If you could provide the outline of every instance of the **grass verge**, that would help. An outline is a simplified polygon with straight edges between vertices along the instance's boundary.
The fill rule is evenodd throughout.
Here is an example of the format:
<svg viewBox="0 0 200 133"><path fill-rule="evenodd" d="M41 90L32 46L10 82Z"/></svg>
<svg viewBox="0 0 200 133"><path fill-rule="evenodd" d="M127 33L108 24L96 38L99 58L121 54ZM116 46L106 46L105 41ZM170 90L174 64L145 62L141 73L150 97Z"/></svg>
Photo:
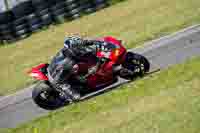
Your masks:
<svg viewBox="0 0 200 133"><path fill-rule="evenodd" d="M15 129L8 130L8 133L75 133L79 132L84 133L108 133L112 132L117 133L130 133L134 132L145 133L154 133L156 132L169 133L173 132L178 133L194 133L199 132L200 114L199 112L200 108L200 73L199 69L200 65L199 58L195 58L183 64L177 65L161 72L122 86L111 92L94 98L87 101L69 106L50 113L48 116L40 118Z"/></svg>
<svg viewBox="0 0 200 133"><path fill-rule="evenodd" d="M200 15L199 17L200 9L200 0L173 0L175 1L167 0L127 0L88 16L82 17L81 19L77 20L57 26L53 26L49 29L42 31L39 33L35 34L31 37L16 43L15 45L5 45L0 48L0 82L1 86L0 91L0 95L5 95L9 93L12 93L24 87L33 82L33 80L27 76L26 76L25 72L30 68L40 63L47 62L53 54L54 55L63 45L63 40L66 35L79 33L84 36L99 36L112 35L120 38L126 41L126 47L130 48L143 44L143 42L159 36L165 35L178 30L187 26L195 24L200 22Z"/></svg>

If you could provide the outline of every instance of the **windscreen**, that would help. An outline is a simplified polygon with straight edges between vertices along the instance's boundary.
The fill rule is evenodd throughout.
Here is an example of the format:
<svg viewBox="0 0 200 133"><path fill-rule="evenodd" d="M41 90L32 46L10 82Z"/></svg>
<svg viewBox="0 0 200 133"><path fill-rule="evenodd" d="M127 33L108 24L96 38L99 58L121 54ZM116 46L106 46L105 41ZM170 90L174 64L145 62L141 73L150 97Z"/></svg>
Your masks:
<svg viewBox="0 0 200 133"><path fill-rule="evenodd" d="M109 51L119 48L119 46L109 42L108 41L104 47L106 47L104 49L105 51Z"/></svg>
<svg viewBox="0 0 200 133"><path fill-rule="evenodd" d="M70 72L72 65L72 60L64 55L62 49L61 51L56 54L56 55L52 60L48 67L48 76L50 76L50 79L55 80L53 81L58 82L64 80L64 78L66 79L68 75L66 75Z"/></svg>

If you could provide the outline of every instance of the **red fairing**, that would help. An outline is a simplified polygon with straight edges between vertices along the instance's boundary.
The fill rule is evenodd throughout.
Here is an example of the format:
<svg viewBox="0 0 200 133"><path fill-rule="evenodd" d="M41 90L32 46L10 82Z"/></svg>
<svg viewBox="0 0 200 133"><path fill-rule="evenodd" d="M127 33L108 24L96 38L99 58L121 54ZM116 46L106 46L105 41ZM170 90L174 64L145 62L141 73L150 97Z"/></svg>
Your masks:
<svg viewBox="0 0 200 133"><path fill-rule="evenodd" d="M113 76L112 65L115 63L111 61L112 62L109 62L103 65L101 69L99 69L95 75L91 75L89 76L87 81L90 88L93 89L97 88L110 84L112 84L114 79Z"/></svg>
<svg viewBox="0 0 200 133"><path fill-rule="evenodd" d="M32 68L31 71L28 72L28 74L32 77L33 77L38 80L48 80L48 78L45 74L40 71L40 69L45 67L48 65L46 64L41 64L37 66Z"/></svg>
<svg viewBox="0 0 200 133"><path fill-rule="evenodd" d="M88 83L89 87L94 89L105 85L112 84L114 80L113 70L112 69L114 64L121 64L124 60L124 58L126 54L126 49L122 46L121 41L116 39L116 38L110 36L106 36L108 37L105 37L97 39L97 40L101 41L105 41L106 42L111 43L118 46L109 52L99 51L97 53L97 57L101 57L99 58L105 57L110 59L110 61L106 63L99 69L95 75L92 75L88 77Z"/></svg>
<svg viewBox="0 0 200 133"><path fill-rule="evenodd" d="M107 36L105 37L96 39L96 40L109 42L115 44L122 46L121 43L121 41L111 36Z"/></svg>
<svg viewBox="0 0 200 133"><path fill-rule="evenodd" d="M121 44L121 41L116 39L116 38L109 36L107 36L103 38L104 41L112 43L120 46L123 47Z"/></svg>

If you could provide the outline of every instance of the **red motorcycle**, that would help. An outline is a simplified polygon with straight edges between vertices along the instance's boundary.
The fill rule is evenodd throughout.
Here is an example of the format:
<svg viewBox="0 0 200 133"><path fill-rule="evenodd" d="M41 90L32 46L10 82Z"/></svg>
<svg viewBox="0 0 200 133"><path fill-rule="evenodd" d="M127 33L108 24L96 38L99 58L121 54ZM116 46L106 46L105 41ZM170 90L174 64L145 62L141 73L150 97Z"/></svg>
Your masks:
<svg viewBox="0 0 200 133"><path fill-rule="evenodd" d="M125 79L130 80L138 76L142 76L148 72L150 68L150 64L148 60L143 56L135 53L129 52L126 49L122 44L120 40L112 37L105 37L100 39L108 43L106 45L104 51L97 51L96 56L89 55L87 54L82 57L78 64L76 74L86 74L92 67L96 65L97 61L97 57L102 58L106 57L108 60L100 66L96 73L88 76L86 84L78 84L74 79L72 74L67 82L68 85L74 89L78 90L81 95L80 101L90 96L95 95L97 91L105 90L105 87L109 86L118 81L118 76ZM35 103L39 106L45 109L55 109L64 105L74 102L73 100L62 91L61 86L54 84L51 80L49 76L48 69L53 69L52 66L55 67L61 61L65 58L60 55L56 55L51 63L52 64L41 64L37 67L33 67L29 73L29 75L33 77L38 80L42 81L33 88L32 97ZM113 65L119 66L117 72L113 72ZM65 95L65 99L63 99L62 95Z"/></svg>

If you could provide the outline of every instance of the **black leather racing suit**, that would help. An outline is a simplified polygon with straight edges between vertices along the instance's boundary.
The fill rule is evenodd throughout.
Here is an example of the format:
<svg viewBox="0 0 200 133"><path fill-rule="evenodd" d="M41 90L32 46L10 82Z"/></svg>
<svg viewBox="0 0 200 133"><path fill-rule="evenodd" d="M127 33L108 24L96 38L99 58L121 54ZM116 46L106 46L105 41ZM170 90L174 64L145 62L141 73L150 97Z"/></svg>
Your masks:
<svg viewBox="0 0 200 133"><path fill-rule="evenodd" d="M80 98L80 94L75 90L69 88L71 87L67 87L65 83L66 83L67 76L70 76L74 71L73 67L78 63L76 62L78 59L79 58L87 53L94 54L95 56L98 49L104 50L104 45L106 45L106 42L94 40L91 40L83 39L79 37L67 37L64 44L64 48L59 51L52 61L49 66L49 71L51 79L53 79L54 84L64 85L62 86L63 90L64 90L69 94L71 95L72 99L76 100ZM76 79L82 83L84 83L87 81L87 77L92 74L96 73L96 72L99 67L105 60L106 59L98 59L96 66L92 67L94 68L89 70L87 75L81 76L77 76ZM58 66L54 67L54 62L58 63L56 65ZM52 66L52 71L51 69Z"/></svg>
<svg viewBox="0 0 200 133"><path fill-rule="evenodd" d="M102 41L92 40L80 38L80 37L75 36L73 37L67 37L64 44L64 48L62 50L63 54L67 56L65 57L71 58L73 61L73 66L77 63L76 61L80 59L83 56L88 53L93 54L95 56L98 49L103 50L104 50L106 43L107 42ZM80 77L77 77L78 81L79 79L81 83L82 82L86 81L87 76L91 75L89 74L94 74L98 68L105 60L105 58L100 59L98 58L96 66L92 67L94 68L90 70L92 71L88 71L88 74L85 75L85 78L84 76ZM72 72L73 74L73 70L72 68Z"/></svg>

